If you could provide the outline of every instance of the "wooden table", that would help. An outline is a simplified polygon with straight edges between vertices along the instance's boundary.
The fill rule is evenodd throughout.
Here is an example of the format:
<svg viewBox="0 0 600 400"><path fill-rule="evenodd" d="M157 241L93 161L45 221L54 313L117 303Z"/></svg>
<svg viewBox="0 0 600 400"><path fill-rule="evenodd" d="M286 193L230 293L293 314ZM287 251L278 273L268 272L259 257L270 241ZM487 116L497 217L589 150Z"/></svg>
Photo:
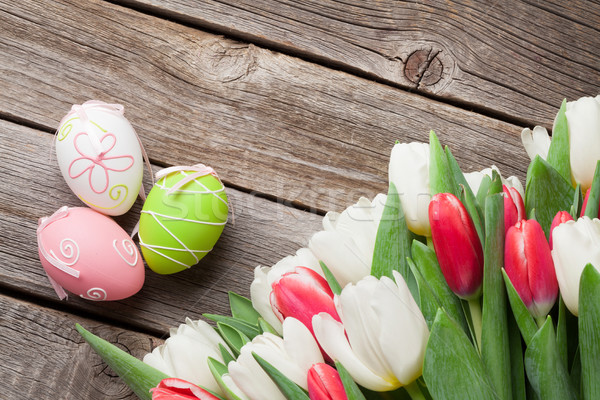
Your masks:
<svg viewBox="0 0 600 400"><path fill-rule="evenodd" d="M167 337L168 328L207 312L227 314L227 291L232 290L248 297L254 266L269 266L307 244L309 237L321 228L322 215L329 210L341 211L361 197L387 191L387 161L394 141L427 141L429 129L435 129L443 144L450 145L465 172L496 164L504 174L524 179L528 160L518 137L522 127L540 124L550 128L561 100L600 94L600 5L593 1L430 1L396 1L132 0L93 1L81 0L0 0L0 167L2 171L0 247L0 379L3 399L76 399L135 398L127 388L74 331L75 322L140 357ZM125 105L125 115L138 131L155 168L202 162L215 168L225 183L235 211L235 222L229 224L214 251L191 270L165 277L148 270L142 291L125 301L96 303L71 296L67 302L57 298L39 263L35 234L38 218L50 215L62 205L81 206L60 175L52 148L53 134L62 116L74 105L92 98ZM117 222L129 231L140 216L141 200Z"/></svg>

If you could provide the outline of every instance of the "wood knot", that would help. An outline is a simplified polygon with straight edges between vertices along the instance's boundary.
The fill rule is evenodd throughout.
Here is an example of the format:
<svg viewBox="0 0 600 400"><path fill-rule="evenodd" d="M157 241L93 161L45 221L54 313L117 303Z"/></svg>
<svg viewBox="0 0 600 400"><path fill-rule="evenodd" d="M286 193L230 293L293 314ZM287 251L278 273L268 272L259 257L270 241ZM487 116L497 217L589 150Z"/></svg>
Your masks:
<svg viewBox="0 0 600 400"><path fill-rule="evenodd" d="M253 45L244 44L224 39L215 39L202 44L198 57L200 61L200 65L204 72L206 77L219 82L226 83L232 82L243 79L250 75L256 68L256 63L255 49Z"/></svg>
<svg viewBox="0 0 600 400"><path fill-rule="evenodd" d="M441 80L444 71L444 66L438 57L437 57L440 51L427 50L417 50L408 56L408 57L404 67L404 73L406 78L417 86L430 86L435 84Z"/></svg>

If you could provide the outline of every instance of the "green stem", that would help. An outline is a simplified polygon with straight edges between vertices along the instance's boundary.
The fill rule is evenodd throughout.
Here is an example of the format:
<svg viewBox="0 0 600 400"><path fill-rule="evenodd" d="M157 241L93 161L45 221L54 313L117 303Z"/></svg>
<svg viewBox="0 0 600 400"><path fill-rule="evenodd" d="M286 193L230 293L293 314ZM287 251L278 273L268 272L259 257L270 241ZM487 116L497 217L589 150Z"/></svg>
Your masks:
<svg viewBox="0 0 600 400"><path fill-rule="evenodd" d="M426 238L427 244L427 246L431 249L435 251L432 238L431 236L427 236Z"/></svg>
<svg viewBox="0 0 600 400"><path fill-rule="evenodd" d="M416 380L406 386L404 386L404 388L408 393L413 400L426 400L425 396L421 390Z"/></svg>
<svg viewBox="0 0 600 400"><path fill-rule="evenodd" d="M473 327L474 333L475 331L476 346L479 352L481 352L482 330L482 310L480 302L480 298L469 300L468 301Z"/></svg>
<svg viewBox="0 0 600 400"><path fill-rule="evenodd" d="M538 329L542 327L544 324L547 318L547 316L540 316L535 318L536 324L537 322Z"/></svg>

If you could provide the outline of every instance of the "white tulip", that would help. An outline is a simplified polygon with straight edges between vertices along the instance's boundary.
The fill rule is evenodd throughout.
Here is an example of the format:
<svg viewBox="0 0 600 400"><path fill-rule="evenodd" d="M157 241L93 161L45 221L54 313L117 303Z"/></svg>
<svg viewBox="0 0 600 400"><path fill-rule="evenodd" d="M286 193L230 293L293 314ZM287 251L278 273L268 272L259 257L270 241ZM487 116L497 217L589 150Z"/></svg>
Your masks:
<svg viewBox="0 0 600 400"><path fill-rule="evenodd" d="M507 178L503 178L498 168L494 165L492 165L491 168L486 168L480 171L470 172L464 174L466 180L473 193L474 193L476 196L482 181L485 176L492 178L492 170L496 171L500 175L502 183L508 187L512 187L516 189L519 193L523 199L525 198L523 186L520 181L516 176L511 176Z"/></svg>
<svg viewBox="0 0 600 400"><path fill-rule="evenodd" d="M324 231L318 232L312 236L308 245L318 260L323 261L342 286L350 282L356 282L370 274L371 267L377 231L387 196L379 193L372 202L365 198L360 198L358 202L341 213L328 212L323 220Z"/></svg>
<svg viewBox="0 0 600 400"><path fill-rule="evenodd" d="M299 320L292 318L286 318L283 324L283 338L269 333L264 333L255 337L251 342L246 344L241 348L239 356L236 361L231 361L228 365L229 373L223 376L225 382L232 382L234 386L234 393L243 393L242 400L285 400L285 397L251 354L255 353L301 387L307 390L307 377L308 371L313 364L324 362L319 347L309 330Z"/></svg>
<svg viewBox="0 0 600 400"><path fill-rule="evenodd" d="M583 190L588 189L591 185L597 162L600 158L600 95L594 98L590 97L583 97L573 102L567 102L566 109L566 115L569 132L570 154L571 171L574 181L581 184Z"/></svg>
<svg viewBox="0 0 600 400"><path fill-rule="evenodd" d="M570 159L571 174L573 181L581 184L584 193L591 185L597 162L600 158L600 95L594 97L583 97L575 101L567 102L565 112L569 135ZM547 156L551 141L546 129L537 125L532 131L527 128L522 131L521 136L522 142L529 156L532 160L536 155L540 155L545 160ZM555 120L553 128L557 126Z"/></svg>
<svg viewBox="0 0 600 400"><path fill-rule="evenodd" d="M251 285L250 290L252 305L267 322L280 334L282 334L282 324L272 310L270 302L270 294L272 290L272 284L278 280L282 275L293 270L299 266L307 267L322 275L322 272L318 261L314 254L307 248L301 248L292 256L288 256L279 261L272 267L257 266L254 271L254 279Z"/></svg>
<svg viewBox="0 0 600 400"><path fill-rule="evenodd" d="M229 350L225 342L211 326L202 320L193 321L187 317L186 323L171 329L170 336L165 342L143 358L143 362L161 371L169 376L182 379L194 384L203 386L220 394L221 390L209 369L207 362L208 357L224 362L218 347L219 343Z"/></svg>
<svg viewBox="0 0 600 400"><path fill-rule="evenodd" d="M600 269L600 220L583 217L575 221L568 221L557 226L552 233L553 250L552 254L561 295L567 307L574 315L578 315L580 278L584 268L589 263L593 264L596 269Z"/></svg>
<svg viewBox="0 0 600 400"><path fill-rule="evenodd" d="M408 227L411 231L419 235L427 236L431 236L428 214L428 208L431 197L429 183L429 169L430 153L429 144L425 143L411 142L413 143L398 143L392 149L389 166L389 181L394 184L399 194L402 207Z"/></svg>
<svg viewBox="0 0 600 400"><path fill-rule="evenodd" d="M326 353L334 360L341 362L356 382L369 389L377 391L389 391L411 383L422 375L422 368L429 332L424 318L401 275L394 270L395 282L385 276L379 280L372 276L367 276L355 285L350 284L345 287L340 295L335 297L336 307L342 323L335 320L329 314L321 313L313 317L313 328L318 341Z"/></svg>

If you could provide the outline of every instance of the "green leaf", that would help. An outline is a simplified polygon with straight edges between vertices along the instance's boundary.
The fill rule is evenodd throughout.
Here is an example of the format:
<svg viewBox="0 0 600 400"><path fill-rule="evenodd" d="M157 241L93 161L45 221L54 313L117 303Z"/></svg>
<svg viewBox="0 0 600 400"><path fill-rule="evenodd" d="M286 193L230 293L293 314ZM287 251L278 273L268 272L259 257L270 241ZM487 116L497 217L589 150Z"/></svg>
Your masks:
<svg viewBox="0 0 600 400"><path fill-rule="evenodd" d="M258 323L259 323L259 327L261 331L261 333L263 333L267 332L279 336L279 334L267 321L262 318L259 318Z"/></svg>
<svg viewBox="0 0 600 400"><path fill-rule="evenodd" d="M503 193L503 185L502 180L500 175L497 171L493 169L492 172L492 177L490 186L488 192L488 196L490 196L494 194ZM487 198L486 196L486 200L487 202Z"/></svg>
<svg viewBox="0 0 600 400"><path fill-rule="evenodd" d="M452 291L448 285L441 270L434 250L422 243L415 240L412 245L412 254L413 260L417 266L419 271L423 278L424 282L429 288L434 295L441 308L443 308L453 320L459 324L468 335L469 330L460 300ZM434 313L432 318L436 318Z"/></svg>
<svg viewBox="0 0 600 400"><path fill-rule="evenodd" d="M525 202L526 209L528 216L535 208L536 215L536 219L543 228L548 239L552 220L558 211L570 209L574 196L574 189L558 172L539 156L537 156L531 163L528 169Z"/></svg>
<svg viewBox="0 0 600 400"><path fill-rule="evenodd" d="M502 270L504 263L504 195L499 193L487 197L485 208L485 236L483 293L482 316L482 338L481 349L482 359L498 395L500 399L508 400L512 398L510 360L509 337L507 319L506 293L502 277Z"/></svg>
<svg viewBox="0 0 600 400"><path fill-rule="evenodd" d="M232 356L228 349L223 346L223 344L219 343L218 347L220 352L223 359L224 364L227 365L232 361L235 361L235 357Z"/></svg>
<svg viewBox="0 0 600 400"><path fill-rule="evenodd" d="M392 271L396 270L401 274L408 286L415 299L418 294L415 279L406 260L410 255L410 246L413 239L412 235L408 229L402 209L399 195L393 183L390 183L388 195L379 226L377 232L371 270L371 275L378 278L385 276L393 279Z"/></svg>
<svg viewBox="0 0 600 400"><path fill-rule="evenodd" d="M258 326L252 325L247 322L243 320L232 317L213 314L203 314L204 317L217 323L221 322L235 328L242 333L251 340L260 333Z"/></svg>
<svg viewBox="0 0 600 400"><path fill-rule="evenodd" d="M262 358L257 354L253 352L252 355L258 363L269 376L288 400L310 400L306 392L294 382L288 378L273 366Z"/></svg>
<svg viewBox="0 0 600 400"><path fill-rule="evenodd" d="M532 339L525 352L524 362L528 378L535 392L539 395L540 399L547 400L576 400L577 396L576 392L572 386L566 367L562 362L558 353L556 338L551 317L548 317L546 321Z"/></svg>
<svg viewBox="0 0 600 400"><path fill-rule="evenodd" d="M233 318L246 322L254 326L258 326L258 318L260 318L260 314L253 308L251 300L245 297L231 291L228 292L230 307Z"/></svg>
<svg viewBox="0 0 600 400"><path fill-rule="evenodd" d="M570 376L572 385L577 393L582 393L582 368L579 347L577 349L574 355L572 364L570 372Z"/></svg>
<svg viewBox="0 0 600 400"><path fill-rule="evenodd" d="M243 345L251 341L246 335L234 327L226 323L222 322L217 322L217 328L218 332L233 352L235 357L239 356L241 348Z"/></svg>
<svg viewBox="0 0 600 400"><path fill-rule="evenodd" d="M423 371L423 376L433 399L456 400L493 400L498 398L486 373L485 368L477 352L462 328L453 321L444 310L439 309L434 324L432 328L426 350Z"/></svg>
<svg viewBox="0 0 600 400"><path fill-rule="evenodd" d="M522 341L521 335L519 329L512 313L507 313L509 337L509 343L511 366L510 365L512 389L512 400L526 400L527 398L524 367Z"/></svg>
<svg viewBox="0 0 600 400"><path fill-rule="evenodd" d="M569 133L566 115L566 99L564 99L557 115L555 125L552 134L551 144L548 152L547 161L566 181L571 182L570 156Z"/></svg>
<svg viewBox="0 0 600 400"><path fill-rule="evenodd" d="M430 145L430 167L429 165L430 192L432 196L439 193L451 193L458 197L459 197L459 190L452 171L448 162L448 158L439 141L434 131L432 130L429 137Z"/></svg>
<svg viewBox="0 0 600 400"><path fill-rule="evenodd" d="M435 295L422 276L413 260L409 259L408 262L410 266L417 283L419 293L419 297L415 299L424 317L428 327L430 330L438 310L441 306L438 301Z"/></svg>
<svg viewBox="0 0 600 400"><path fill-rule="evenodd" d="M596 270L592 264L588 264L584 269L581 277L579 293L579 337L581 364L583 400L600 399L600 285L600 273Z"/></svg>
<svg viewBox="0 0 600 400"><path fill-rule="evenodd" d="M92 348L95 352L99 354L106 363L133 391L140 399L147 400L151 400L152 396L149 390L157 386L161 380L170 377L165 374L150 366L135 357L84 329L81 325L76 324L76 328L79 333Z"/></svg>
<svg viewBox="0 0 600 400"><path fill-rule="evenodd" d="M348 400L366 400L364 396L359 388L343 365L339 361L335 361L335 366L337 370L345 390Z"/></svg>
<svg viewBox="0 0 600 400"><path fill-rule="evenodd" d="M332 292L337 295L341 294L342 288L340 284L338 282L335 277L325 263L321 261L319 261L322 270Z"/></svg>
<svg viewBox="0 0 600 400"><path fill-rule="evenodd" d="M600 159L597 163L591 188L589 190L590 192L587 204L586 203L585 216L586 216L592 219L594 218L598 218L599 211L600 197Z"/></svg>
<svg viewBox="0 0 600 400"><path fill-rule="evenodd" d="M489 192L492 181L490 177L486 175L482 178L477 194L476 195L477 202L479 206L482 211L482 215L484 215L485 200Z"/></svg>
<svg viewBox="0 0 600 400"><path fill-rule="evenodd" d="M583 198L581 190L581 185L577 184L574 195L573 203L571 207L569 212L570 212L572 218L576 220L580 215L581 209L583 202Z"/></svg>
<svg viewBox="0 0 600 400"><path fill-rule="evenodd" d="M215 380L220 387L225 393L228 400L241 400L225 383L223 380L223 375L229 372L226 366L212 357L208 357L207 362L209 369Z"/></svg>
<svg viewBox="0 0 600 400"><path fill-rule="evenodd" d="M564 365L568 365L568 346L567 323L567 311L566 306L561 296L559 294L558 311L558 318L556 330L557 342L557 347L559 355L561 361Z"/></svg>
<svg viewBox="0 0 600 400"><path fill-rule="evenodd" d="M502 271L507 292L508 297L513 314L526 345L529 345L537 331L537 326L535 321L515 289L505 271Z"/></svg>

